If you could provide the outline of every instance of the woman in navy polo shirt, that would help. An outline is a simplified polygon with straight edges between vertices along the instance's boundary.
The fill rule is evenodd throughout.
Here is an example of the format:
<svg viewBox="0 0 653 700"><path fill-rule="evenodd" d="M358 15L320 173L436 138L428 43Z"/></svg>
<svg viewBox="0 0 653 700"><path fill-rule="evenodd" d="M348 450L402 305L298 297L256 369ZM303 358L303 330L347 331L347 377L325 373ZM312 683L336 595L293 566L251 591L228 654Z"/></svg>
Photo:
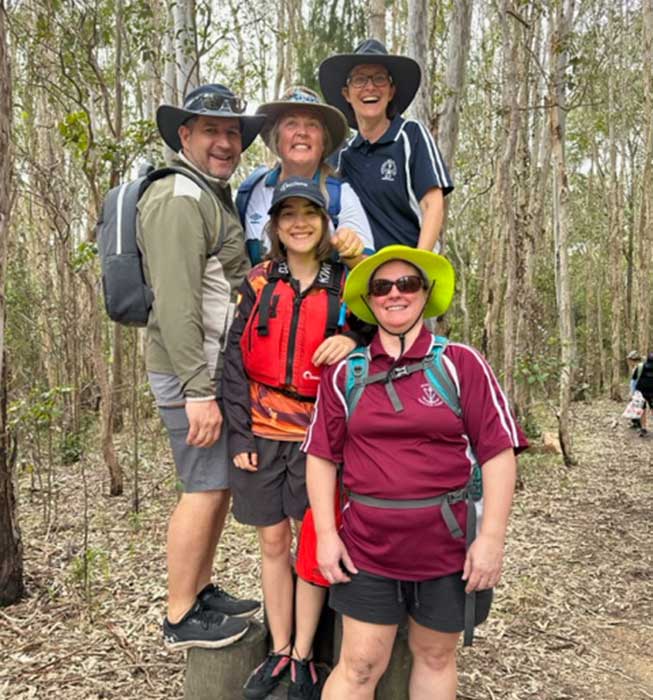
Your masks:
<svg viewBox="0 0 653 700"><path fill-rule="evenodd" d="M372 700L376 686L389 661L398 624L409 614L408 638L413 660L410 682L410 700L455 700L457 683L456 648L462 630L469 645L474 626L487 618L494 588L500 578L505 537L516 474L516 454L528 446L494 374L484 358L474 348L431 336L422 319L443 314L450 304L454 286L454 271L445 257L395 244L362 261L349 275L343 297L352 313L379 328L367 351L334 364L323 373L313 417L303 448L307 455L307 484L317 535L317 561L323 575L330 584L329 604L343 617L343 636L340 660L323 689L322 700L354 697ZM337 464L343 464L342 480L348 497L340 528L336 528L333 505ZM473 476L479 468L482 479L482 502ZM482 513L478 530L475 516Z"/></svg>
<svg viewBox="0 0 653 700"><path fill-rule="evenodd" d="M419 87L421 76L420 66L410 57L388 54L383 44L371 38L360 43L353 54L333 55L321 63L319 70L320 85L326 101L344 112L350 126L359 132L339 154L338 167L344 180L350 183L360 198L370 221L376 249L397 243L428 250L435 248L443 221L443 199L454 187L438 148L427 128L420 121L403 119L401 115L411 103Z"/></svg>

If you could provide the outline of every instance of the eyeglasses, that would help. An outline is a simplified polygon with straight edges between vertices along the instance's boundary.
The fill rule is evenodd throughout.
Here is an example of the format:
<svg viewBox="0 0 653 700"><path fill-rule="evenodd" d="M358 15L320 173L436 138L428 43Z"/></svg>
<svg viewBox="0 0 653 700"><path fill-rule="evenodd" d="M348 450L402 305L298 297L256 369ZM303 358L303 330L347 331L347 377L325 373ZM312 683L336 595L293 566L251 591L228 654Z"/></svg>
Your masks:
<svg viewBox="0 0 653 700"><path fill-rule="evenodd" d="M365 87L370 80L375 87L382 87L393 83L392 77L386 73L378 73L373 75L360 74L356 74L347 78L347 85L351 86L358 89Z"/></svg>
<svg viewBox="0 0 653 700"><path fill-rule="evenodd" d="M225 96L210 92L206 92L195 96L188 102L183 105L185 109L193 111L205 110L210 111L227 111L233 113L240 114L244 112L247 106L247 102L239 97L233 96Z"/></svg>
<svg viewBox="0 0 653 700"><path fill-rule="evenodd" d="M379 297L384 296L390 293L394 285L400 293L409 293L413 294L417 292L421 289L427 289L424 281L419 275L407 275L394 280L379 278L374 279L370 281L368 291L370 296Z"/></svg>

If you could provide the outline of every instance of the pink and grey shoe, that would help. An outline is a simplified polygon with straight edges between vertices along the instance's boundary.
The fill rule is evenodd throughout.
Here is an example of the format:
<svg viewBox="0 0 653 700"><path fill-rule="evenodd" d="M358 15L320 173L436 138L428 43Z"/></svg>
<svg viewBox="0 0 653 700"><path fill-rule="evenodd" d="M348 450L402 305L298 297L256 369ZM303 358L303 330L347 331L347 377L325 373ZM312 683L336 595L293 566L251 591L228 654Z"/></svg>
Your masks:
<svg viewBox="0 0 653 700"><path fill-rule="evenodd" d="M263 663L256 668L250 675L243 687L243 697L249 700L261 700L271 693L274 689L281 681L287 672L290 665L291 659L289 655L270 652Z"/></svg>
<svg viewBox="0 0 653 700"><path fill-rule="evenodd" d="M319 700L321 693L323 682L319 675L313 660L309 660L305 659L301 660L291 659L291 680L287 696L289 700Z"/></svg>

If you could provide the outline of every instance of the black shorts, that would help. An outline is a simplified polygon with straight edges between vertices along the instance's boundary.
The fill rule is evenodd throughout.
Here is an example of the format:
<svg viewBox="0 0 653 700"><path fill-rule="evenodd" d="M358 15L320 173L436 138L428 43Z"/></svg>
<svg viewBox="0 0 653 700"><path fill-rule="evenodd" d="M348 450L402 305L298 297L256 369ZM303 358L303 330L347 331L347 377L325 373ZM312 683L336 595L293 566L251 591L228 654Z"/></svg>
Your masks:
<svg viewBox="0 0 653 700"><path fill-rule="evenodd" d="M400 624L407 615L426 628L445 633L459 632L464 629L465 583L460 572L435 579L417 582L401 581L360 571L353 575L350 582L332 585L329 590L329 605L337 612L359 621L377 624ZM476 626L487 619L492 602L493 590L487 589L476 592Z"/></svg>
<svg viewBox="0 0 653 700"><path fill-rule="evenodd" d="M653 394L642 394L643 397L645 401L648 405L651 410L653 410Z"/></svg>
<svg viewBox="0 0 653 700"><path fill-rule="evenodd" d="M271 526L281 522L288 517L302 521L308 504L306 485L306 455L300 450L301 442L281 441L271 440L255 436L256 448L258 456L258 469L254 472L240 469L231 464L230 471L230 483L232 491L233 513L238 522L259 527Z"/></svg>

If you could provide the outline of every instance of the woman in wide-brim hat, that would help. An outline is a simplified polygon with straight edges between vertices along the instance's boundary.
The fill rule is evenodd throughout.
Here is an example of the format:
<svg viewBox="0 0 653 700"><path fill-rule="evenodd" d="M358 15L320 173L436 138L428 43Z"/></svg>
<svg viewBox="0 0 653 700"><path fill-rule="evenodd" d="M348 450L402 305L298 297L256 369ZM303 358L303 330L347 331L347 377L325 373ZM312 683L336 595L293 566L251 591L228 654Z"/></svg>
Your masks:
<svg viewBox="0 0 653 700"><path fill-rule="evenodd" d="M303 448L307 455L307 486L317 533L317 562L330 587L329 605L343 616L343 636L339 661L323 689L322 700L352 697L372 699L378 681L388 665L399 623L408 615L409 646L413 657L410 684L412 698L454 700L457 692L456 649L463 628L470 644L473 626L486 620L501 570L505 534L516 475L516 454L528 446L488 363L474 348L431 336L422 319L444 313L452 301L455 272L445 257L395 244L375 254L356 267L348 277L343 298L353 313L379 327L367 351L356 351L323 372L317 406ZM347 501L338 530L332 504L338 464ZM475 473L482 474L483 518L475 540L478 490L473 490Z"/></svg>
<svg viewBox="0 0 653 700"><path fill-rule="evenodd" d="M319 69L320 86L327 102L343 111L350 125L359 131L340 153L338 167L343 178L351 184L361 200L371 224L376 249L396 243L432 250L437 242L443 218L443 199L454 187L441 154L426 126L416 120L405 120L401 115L410 105L420 85L421 71L417 62L406 56L389 54L383 44L374 39L366 39L352 53L332 55L323 61Z"/></svg>
<svg viewBox="0 0 653 700"><path fill-rule="evenodd" d="M345 247L345 262L349 267L359 262L363 253L373 252L372 233L360 200L351 187L337 178L325 160L340 148L348 133L346 120L339 109L325 104L315 92L303 86L294 86L287 90L280 99L262 104L256 112L265 118L261 133L264 142L278 158L276 166L270 170L263 166L255 170L240 187L235 201L245 230L248 251L252 264L259 262L269 250L269 241L264 231L275 185L291 177L306 177L316 181L326 198L332 234L349 245Z"/></svg>

